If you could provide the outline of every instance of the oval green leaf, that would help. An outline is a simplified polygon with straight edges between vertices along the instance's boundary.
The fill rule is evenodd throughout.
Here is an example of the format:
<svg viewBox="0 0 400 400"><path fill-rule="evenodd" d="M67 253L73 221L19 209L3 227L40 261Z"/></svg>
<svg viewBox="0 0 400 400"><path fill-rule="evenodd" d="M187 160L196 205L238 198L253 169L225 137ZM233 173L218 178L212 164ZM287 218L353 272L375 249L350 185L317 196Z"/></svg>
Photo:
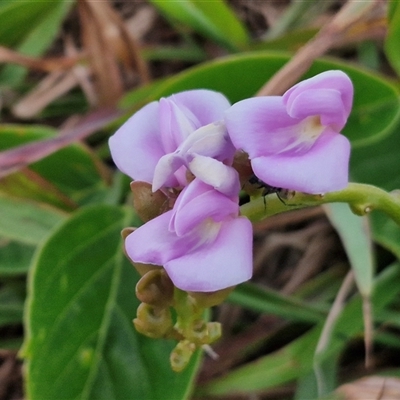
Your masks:
<svg viewBox="0 0 400 400"><path fill-rule="evenodd" d="M253 52L244 54L231 56L212 61L189 69L168 79L162 84L156 86L151 96L145 100L149 101L181 91L198 88L206 88L222 92L229 98L232 103L253 96L291 57L280 53ZM394 85L381 76L342 62L331 60L317 60L303 78L308 78L326 70L339 69L347 73L353 81L355 91L354 104L349 120L343 132L352 142L353 146L364 145L386 134L393 125L400 108L398 93Z"/></svg>
<svg viewBox="0 0 400 400"><path fill-rule="evenodd" d="M27 360L27 394L30 399L95 399L99 400L126 399L186 399L199 360L193 359L189 367L181 374L173 373L169 365L169 354L175 344L168 341L149 339L137 333L132 324L138 304L134 289L139 276L123 254L120 230L133 222L130 210L104 205L84 208L59 228L44 245L38 254L30 280L28 308L26 318L27 340L24 346L24 355Z"/></svg>

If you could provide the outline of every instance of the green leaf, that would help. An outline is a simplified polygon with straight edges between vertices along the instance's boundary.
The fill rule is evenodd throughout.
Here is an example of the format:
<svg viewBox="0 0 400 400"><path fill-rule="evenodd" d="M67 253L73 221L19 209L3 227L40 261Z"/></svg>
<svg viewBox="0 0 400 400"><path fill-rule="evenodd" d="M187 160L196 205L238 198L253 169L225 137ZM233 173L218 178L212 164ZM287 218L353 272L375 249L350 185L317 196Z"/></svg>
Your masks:
<svg viewBox="0 0 400 400"><path fill-rule="evenodd" d="M389 2L392 3L389 8L389 19L388 30L385 42L385 52L389 61L399 76L400 76L400 54L399 50L400 44L400 3L396 2Z"/></svg>
<svg viewBox="0 0 400 400"><path fill-rule="evenodd" d="M66 214L61 212L46 205L34 202L8 196L0 193L0 235L12 239L28 244L38 244L45 238L54 227L66 218Z"/></svg>
<svg viewBox="0 0 400 400"><path fill-rule="evenodd" d="M233 102L253 96L262 86L269 79L289 60L289 56L278 53L255 52L227 57L206 63L187 70L168 79L162 85L157 85L151 96L145 100L149 101L181 91L198 88L207 88L222 92ZM355 91L354 104L349 120L343 132L352 141L353 147L367 144L388 133L399 113L400 104L397 90L394 85L380 75L363 70L342 62L330 60L317 60L303 78L311 77L321 72L332 69L340 69L347 73L353 81Z"/></svg>
<svg viewBox="0 0 400 400"><path fill-rule="evenodd" d="M244 283L236 288L229 296L227 300L233 303L252 310L264 313L277 315L284 318L294 321L300 321L310 323L314 323L322 321L326 315L327 310L315 306L309 305L302 301L288 296L283 296L276 292L255 285L251 283Z"/></svg>
<svg viewBox="0 0 400 400"><path fill-rule="evenodd" d="M2 22L0 28L0 44L17 50L25 54L34 56L42 54L50 45L53 41L58 32L62 21L74 3L73 1L67 0L54 0L50 2L30 1L3 1L0 7L0 19ZM8 65L0 72L0 82L4 85L16 85L23 79L26 69L13 65Z"/></svg>
<svg viewBox="0 0 400 400"><path fill-rule="evenodd" d="M0 327L12 324L21 323L23 314L24 302L24 297L10 284L5 284L3 283L0 289Z"/></svg>
<svg viewBox="0 0 400 400"><path fill-rule="evenodd" d="M351 180L377 186L389 191L400 188L400 175L398 172L400 168L400 161L398 149L398 144L400 140L400 119L397 118L395 126L391 133L377 141L373 142L367 146L353 148L350 161Z"/></svg>
<svg viewBox="0 0 400 400"><path fill-rule="evenodd" d="M166 17L183 25L188 26L203 35L232 50L242 47L248 43L248 36L246 30L228 6L221 0L214 0L211 2L200 0L182 0L178 2L169 2L162 0L150 0Z"/></svg>
<svg viewBox="0 0 400 400"><path fill-rule="evenodd" d="M146 338L135 331L132 323L138 304L134 291L139 276L123 254L120 231L131 223L132 216L130 210L104 205L83 208L54 233L39 251L30 280L29 299L26 320L27 338L24 348L24 354L27 359L27 392L30 399L156 399L184 399L187 395L199 360L193 359L188 369L181 374L173 373L169 365L169 354L175 343Z"/></svg>
<svg viewBox="0 0 400 400"><path fill-rule="evenodd" d="M27 245L18 241L13 241L6 237L0 236L0 276L7 276L20 275L26 273L29 269L33 255L35 250L35 246L31 245Z"/></svg>
<svg viewBox="0 0 400 400"><path fill-rule="evenodd" d="M321 333L322 324L320 324L304 335L275 352L265 356L236 369L230 373L214 380L198 389L198 394L203 396L222 395L266 390L305 376L310 373L313 367L313 360L315 349ZM326 360L340 354L348 340L361 333L363 325L362 306L362 297L358 295L349 302L338 319L332 332L329 350L323 355ZM400 283L400 264L393 264L382 272L375 281L375 289L372 296L372 302L374 306L374 312L379 313L398 296L398 287Z"/></svg>
<svg viewBox="0 0 400 400"><path fill-rule="evenodd" d="M85 204L97 193L101 192L106 186L100 168L101 162L96 156L80 144L73 144L58 151L30 165L30 168L8 176L1 180L1 191L20 197L24 197L47 202L61 208L72 209L78 204ZM8 125L4 124L0 128L0 150L6 150L27 143L55 136L57 131L48 127L36 126Z"/></svg>
<svg viewBox="0 0 400 400"><path fill-rule="evenodd" d="M368 146L353 149L351 159L351 176L353 181L375 185L389 191L397 189L400 189L400 161L398 149L398 144L400 140L400 125L398 121L396 128L391 134L385 137L381 140ZM370 215L373 236L374 240L393 253L400 259L400 228L397 224L382 213L375 211Z"/></svg>
<svg viewBox="0 0 400 400"><path fill-rule="evenodd" d="M394 254L400 260L400 228L393 220L389 219L386 215L382 213L375 212L371 214L371 219L373 231L373 236L375 241Z"/></svg>
<svg viewBox="0 0 400 400"><path fill-rule="evenodd" d="M304 28L306 29L301 29L290 31L276 38L263 40L262 42L257 42L253 43L248 47L253 51L297 51L300 47L304 45L315 36L318 31L318 28Z"/></svg>
<svg viewBox="0 0 400 400"><path fill-rule="evenodd" d="M353 214L347 204L339 203L332 203L324 206L328 217L340 237L350 262L351 267L354 273L358 288L362 295L366 297L370 297L373 287L374 262L369 223L368 219L365 217L362 218Z"/></svg>
<svg viewBox="0 0 400 400"><path fill-rule="evenodd" d="M6 276L23 274L28 271L35 248L50 232L57 225L67 218L67 214L45 204L5 195L0 192L0 275Z"/></svg>

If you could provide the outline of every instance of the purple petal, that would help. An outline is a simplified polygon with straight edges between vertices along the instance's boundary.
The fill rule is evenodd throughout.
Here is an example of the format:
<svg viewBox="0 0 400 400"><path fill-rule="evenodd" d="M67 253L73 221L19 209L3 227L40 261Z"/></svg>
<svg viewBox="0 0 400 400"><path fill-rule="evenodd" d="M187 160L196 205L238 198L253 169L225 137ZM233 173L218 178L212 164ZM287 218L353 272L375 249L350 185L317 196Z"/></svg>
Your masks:
<svg viewBox="0 0 400 400"><path fill-rule="evenodd" d="M240 189L240 185L238 172L232 167L230 167L212 158L200 155L196 155L189 164L190 171L198 178L218 191L230 197L236 196Z"/></svg>
<svg viewBox="0 0 400 400"><path fill-rule="evenodd" d="M177 187L180 183L174 174L184 163L183 159L174 153L170 153L161 157L155 168L154 177L152 187L153 193L162 187Z"/></svg>
<svg viewBox="0 0 400 400"><path fill-rule="evenodd" d="M157 102L152 102L147 105L137 112L126 122L119 128L115 134L110 137L109 142L110 151L114 162L120 171L131 177L132 179L152 183L154 171L159 159L165 154L160 138L158 119L159 106Z"/></svg>
<svg viewBox="0 0 400 400"><path fill-rule="evenodd" d="M292 143L296 141L298 136L298 130L296 124L300 121L290 117L287 113L286 109L280 96L265 97L253 98L241 101L233 105L225 114L225 121L227 129L232 141L236 148L244 150L252 158L283 151Z"/></svg>
<svg viewBox="0 0 400 400"><path fill-rule="evenodd" d="M184 143L183 142L178 151L184 153L195 153L214 158L221 161L228 160L232 162L236 150L232 143L226 130L225 124L221 121L209 124L198 129L190 135Z"/></svg>
<svg viewBox="0 0 400 400"><path fill-rule="evenodd" d="M161 98L159 104L159 129L161 133L161 139L165 153L169 153L173 152L185 141L187 137L199 127L200 123L192 113L184 107L177 105L171 98Z"/></svg>
<svg viewBox="0 0 400 400"><path fill-rule="evenodd" d="M321 194L332 191L340 190L346 187L348 183L348 168L350 152L350 143L346 137L333 131L329 131L322 134L308 152L298 155L294 151L292 152L256 158L251 161L254 173L263 181L272 186L299 191L312 194Z"/></svg>
<svg viewBox="0 0 400 400"><path fill-rule="evenodd" d="M312 89L334 89L340 92L346 116L348 116L351 110L353 98L353 86L351 80L344 72L337 70L333 70L329 71L326 71L306 80L300 82L287 91L283 96L283 101L290 109L291 107L290 103L302 92Z"/></svg>
<svg viewBox="0 0 400 400"><path fill-rule="evenodd" d="M174 214L171 220L169 229L175 231L178 236L185 235L207 220L212 219L212 221L219 222L228 217L237 216L239 211L238 201L234 201L195 178L182 192L178 198L173 210ZM202 231L202 234L206 234L207 232Z"/></svg>
<svg viewBox="0 0 400 400"><path fill-rule="evenodd" d="M288 103L288 114L294 118L305 119L306 117L318 115L320 116L321 124L325 126L330 126L339 131L343 128L347 120L348 115L345 109L340 92L334 89L310 89L305 91L301 92Z"/></svg>
<svg viewBox="0 0 400 400"><path fill-rule="evenodd" d="M125 240L125 250L130 259L134 262L159 265L163 265L170 260L184 255L189 252L199 244L200 239L199 234L195 232L191 235L184 237L178 237L175 233L168 230L168 226L173 212L169 211L149 221L130 234Z"/></svg>
<svg viewBox="0 0 400 400"><path fill-rule="evenodd" d="M206 125L223 119L223 114L230 106L230 104L226 97L220 93L211 90L203 89L199 89L195 90L191 90L178 93L171 96L171 97L177 104L185 107L191 111L196 117L200 124L198 127Z"/></svg>
<svg viewBox="0 0 400 400"><path fill-rule="evenodd" d="M224 222L216 239L213 243L209 243L197 249L193 252L184 255L168 262L164 266L174 285L183 290L189 291L212 292L239 284L251 278L252 272L252 226L249 220L243 217L239 217Z"/></svg>

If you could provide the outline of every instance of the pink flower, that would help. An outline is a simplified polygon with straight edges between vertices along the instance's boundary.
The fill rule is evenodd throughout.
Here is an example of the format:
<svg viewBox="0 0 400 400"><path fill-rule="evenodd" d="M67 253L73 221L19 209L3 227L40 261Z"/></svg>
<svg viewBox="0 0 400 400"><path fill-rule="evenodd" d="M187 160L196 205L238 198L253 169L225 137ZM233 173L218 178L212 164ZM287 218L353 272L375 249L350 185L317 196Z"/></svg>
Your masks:
<svg viewBox="0 0 400 400"><path fill-rule="evenodd" d="M350 144L347 138L340 134L351 111L353 95L353 86L348 76L340 71L328 71L296 84L282 96L252 98L238 102L225 112L226 127L234 145L248 153L253 170L257 177L269 185L314 194L318 194L342 189L348 185L348 168L350 153Z"/></svg>
<svg viewBox="0 0 400 400"><path fill-rule="evenodd" d="M194 179L180 194L173 209L148 222L131 233L125 240L125 249L130 259L134 262L164 266L174 285L183 290L190 291L210 292L236 285L251 278L252 270L252 227L249 220L239 216L239 209L237 196L229 198L198 179Z"/></svg>
<svg viewBox="0 0 400 400"><path fill-rule="evenodd" d="M235 151L222 121L224 113L230 106L229 102L222 94L208 90L203 89L182 92L149 104L138 111L110 138L109 143L111 154L115 163L120 170L135 180L151 183L154 191L162 187L184 187L187 183L187 170L200 179L225 194L232 195L239 190L238 175L231 165Z"/></svg>

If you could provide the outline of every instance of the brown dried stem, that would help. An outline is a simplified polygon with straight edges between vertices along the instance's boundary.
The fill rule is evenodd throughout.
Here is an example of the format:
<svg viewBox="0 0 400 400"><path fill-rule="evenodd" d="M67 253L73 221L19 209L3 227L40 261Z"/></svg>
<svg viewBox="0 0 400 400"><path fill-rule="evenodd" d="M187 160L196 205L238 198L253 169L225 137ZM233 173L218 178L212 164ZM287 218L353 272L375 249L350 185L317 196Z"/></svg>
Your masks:
<svg viewBox="0 0 400 400"><path fill-rule="evenodd" d="M342 8L332 19L329 23L324 26L316 35L316 36L300 49L287 64L276 73L258 92L256 96L280 95L295 83L310 67L316 58L320 57L324 54L337 43L343 40L344 36L348 33L355 23L359 21L374 10L382 1L376 0L364 2L357 0L349 0Z"/></svg>

